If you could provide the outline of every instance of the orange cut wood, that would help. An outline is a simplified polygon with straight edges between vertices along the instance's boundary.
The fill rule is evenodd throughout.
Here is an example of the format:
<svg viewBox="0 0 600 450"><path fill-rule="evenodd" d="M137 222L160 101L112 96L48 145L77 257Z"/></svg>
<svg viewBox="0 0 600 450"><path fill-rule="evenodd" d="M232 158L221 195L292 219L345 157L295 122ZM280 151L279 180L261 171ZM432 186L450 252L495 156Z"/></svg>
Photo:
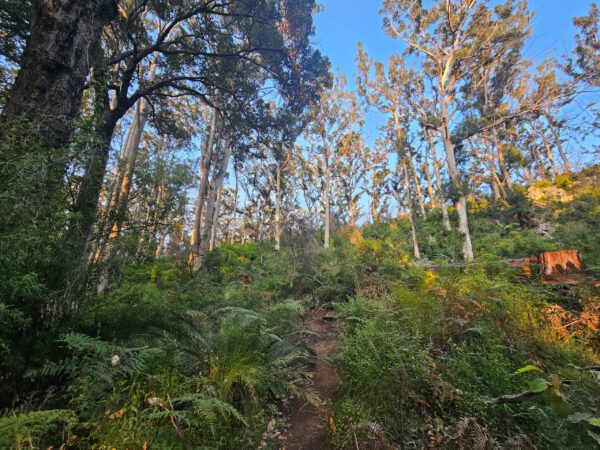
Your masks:
<svg viewBox="0 0 600 450"><path fill-rule="evenodd" d="M553 282L570 281L573 276L576 278L584 273L584 266L580 255L577 250L560 250L562 251L544 252L539 255L541 277L544 282Z"/></svg>

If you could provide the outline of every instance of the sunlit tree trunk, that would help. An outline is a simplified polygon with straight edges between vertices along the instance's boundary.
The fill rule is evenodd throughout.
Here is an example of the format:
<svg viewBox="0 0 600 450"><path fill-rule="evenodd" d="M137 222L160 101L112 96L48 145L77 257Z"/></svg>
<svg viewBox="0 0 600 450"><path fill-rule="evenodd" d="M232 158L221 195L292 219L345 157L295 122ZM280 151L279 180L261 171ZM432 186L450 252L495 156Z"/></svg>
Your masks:
<svg viewBox="0 0 600 450"><path fill-rule="evenodd" d="M496 202L500 201L501 195L498 184L497 180L494 157L490 147L489 142L485 141L486 152L485 157L486 166L488 167L489 173L490 187L491 185L494 201Z"/></svg>
<svg viewBox="0 0 600 450"><path fill-rule="evenodd" d="M324 201L324 248L329 250L330 246L330 228L331 220L330 201L331 187L330 172L330 168L328 162L326 162L325 174L325 183L323 199Z"/></svg>
<svg viewBox="0 0 600 450"><path fill-rule="evenodd" d="M205 222L202 226L200 237L199 253L198 257L195 261L195 268L198 269L203 264L205 260L210 248L211 239L210 239L215 217L215 212L218 206L217 201L219 193L222 188L227 170L231 153L231 147L229 143L225 143L223 150L220 142L215 149L215 157L213 160L213 176L210 185L209 194L206 203L206 207Z"/></svg>
<svg viewBox="0 0 600 450"><path fill-rule="evenodd" d="M547 117L549 128L554 138L556 146L563 162L564 170L566 174L570 174L572 170L570 163L563 146L562 143L559 132L550 117Z"/></svg>
<svg viewBox="0 0 600 450"><path fill-rule="evenodd" d="M222 184L218 190L212 219L212 223L210 239L210 245L209 250L211 251L216 248L217 241L219 228L218 227L218 220L220 209L220 203L222 191Z"/></svg>
<svg viewBox="0 0 600 450"><path fill-rule="evenodd" d="M496 148L498 161L506 187L508 191L512 191L513 187L512 176L509 170L505 160L502 145L497 137L495 129L493 135L491 138L493 143Z"/></svg>
<svg viewBox="0 0 600 450"><path fill-rule="evenodd" d="M408 168L409 168L413 178L415 186L416 196L419 206L422 217L425 219L427 218L427 215L424 201L419 179L418 174L415 167L411 157L407 157L407 162Z"/></svg>
<svg viewBox="0 0 600 450"><path fill-rule="evenodd" d="M455 195L455 206L458 216L458 229L463 241L462 249L465 261L471 261L474 259L467 213L467 203L459 172L455 158L455 146L451 139L450 133L448 127L448 121L449 117L445 90L440 85L440 103L442 115L442 124L441 128L442 139L446 155L446 159L449 173Z"/></svg>
<svg viewBox="0 0 600 450"><path fill-rule="evenodd" d="M541 130L541 135L545 150L546 150L546 155L551 165L551 167L555 177L556 177L561 174L560 173L554 159L552 149L549 144L548 140L543 130Z"/></svg>
<svg viewBox="0 0 600 450"><path fill-rule="evenodd" d="M191 248L190 261L194 261L200 257L200 247L202 220L209 184L209 172L216 131L216 112L213 111L208 134L208 138L201 152L199 166L199 177L200 175L199 185L195 208L194 221L192 228L190 246Z"/></svg>
<svg viewBox="0 0 600 450"><path fill-rule="evenodd" d="M111 197L111 202L108 215L109 219L110 234L109 239L113 239L119 235L121 231L125 217L136 161L139 150L143 132L148 120L148 105L146 99L142 98L137 102L133 119L128 131L120 162L118 168L118 175L114 187L114 192ZM155 58L150 65L148 78L147 82L153 82L155 78L156 64Z"/></svg>
<svg viewBox="0 0 600 450"><path fill-rule="evenodd" d="M427 186L427 190L430 200L430 208L433 209L438 207L439 202L436 194L434 190L430 171L428 157L428 152L427 152L423 161L422 170L425 175Z"/></svg>
<svg viewBox="0 0 600 450"><path fill-rule="evenodd" d="M443 185L440 170L440 163L437 158L435 151L435 147L432 139L431 131L427 131L427 136L429 144L429 151L431 155L433 162L434 173L436 181L436 185L440 200L439 203L442 214L443 220L443 226L445 230L450 231L451 227L445 196L443 192Z"/></svg>

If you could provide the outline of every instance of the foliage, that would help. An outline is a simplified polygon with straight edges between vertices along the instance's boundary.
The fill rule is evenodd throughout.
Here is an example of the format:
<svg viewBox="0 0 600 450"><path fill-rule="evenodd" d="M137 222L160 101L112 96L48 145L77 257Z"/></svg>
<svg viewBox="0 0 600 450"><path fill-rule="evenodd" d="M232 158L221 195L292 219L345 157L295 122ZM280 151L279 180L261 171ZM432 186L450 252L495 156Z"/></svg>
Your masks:
<svg viewBox="0 0 600 450"><path fill-rule="evenodd" d="M58 447L70 440L72 431L78 421L76 414L72 411L68 410L46 410L44 411L36 411L0 418L0 444L1 448L28 449Z"/></svg>

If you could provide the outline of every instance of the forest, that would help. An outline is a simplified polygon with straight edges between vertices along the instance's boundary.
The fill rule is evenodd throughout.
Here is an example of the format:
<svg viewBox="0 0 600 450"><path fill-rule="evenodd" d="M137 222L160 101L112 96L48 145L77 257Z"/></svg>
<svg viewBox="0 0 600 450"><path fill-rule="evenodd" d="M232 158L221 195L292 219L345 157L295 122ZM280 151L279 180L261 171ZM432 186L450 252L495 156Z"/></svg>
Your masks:
<svg viewBox="0 0 600 450"><path fill-rule="evenodd" d="M372 10L379 23L369 32L392 50L387 58L357 31L354 41L337 40L354 54L351 71L336 68L337 54L323 51L321 17L336 0L181 0L0 0L0 449L277 449L281 450L454 449L600 449L600 6L585 0L585 15L575 15L566 1L559 8L572 27L557 50L535 52L542 15L531 0L415 0L345 1L344 9Z"/></svg>

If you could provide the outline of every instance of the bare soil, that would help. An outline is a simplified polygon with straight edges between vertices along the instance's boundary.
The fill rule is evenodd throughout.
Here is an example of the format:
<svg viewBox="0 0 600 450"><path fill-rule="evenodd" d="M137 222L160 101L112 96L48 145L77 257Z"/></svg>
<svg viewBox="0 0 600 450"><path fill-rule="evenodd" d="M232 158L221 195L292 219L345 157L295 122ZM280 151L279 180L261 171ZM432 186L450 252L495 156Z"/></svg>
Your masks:
<svg viewBox="0 0 600 450"><path fill-rule="evenodd" d="M306 343L316 354L316 363L312 372L312 387L320 400L320 405L314 405L302 399L298 399L291 402L286 443L282 450L318 450L327 448L327 438L328 430L336 426L330 414L331 399L340 379L335 367L330 359L337 344L338 327L332 311L325 309L312 309L305 319L305 324L310 333L307 338Z"/></svg>

